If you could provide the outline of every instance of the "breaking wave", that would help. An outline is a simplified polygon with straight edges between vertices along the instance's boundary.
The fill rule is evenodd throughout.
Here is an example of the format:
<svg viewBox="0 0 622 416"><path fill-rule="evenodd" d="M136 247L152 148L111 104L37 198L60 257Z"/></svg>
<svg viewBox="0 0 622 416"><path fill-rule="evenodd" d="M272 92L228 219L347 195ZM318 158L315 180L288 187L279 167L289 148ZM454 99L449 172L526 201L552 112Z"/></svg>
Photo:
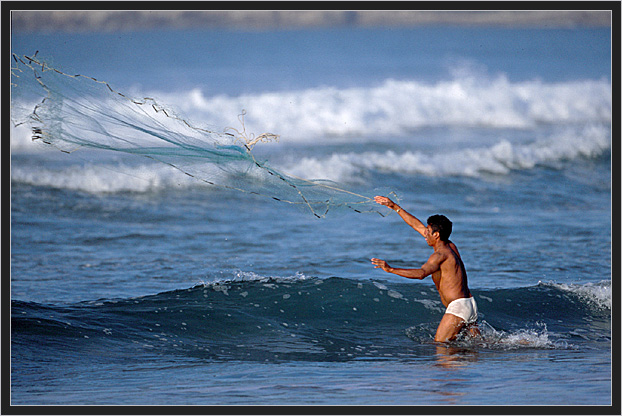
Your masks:
<svg viewBox="0 0 622 416"><path fill-rule="evenodd" d="M336 153L322 157L304 157L296 163L283 168L297 175L312 175L317 178L339 181L355 181L367 172L374 171L407 175L462 176L479 177L485 174L505 175L514 170L525 170L540 166L555 166L560 162L571 161L577 158L596 158L611 150L611 133L609 128L601 125L591 125L578 128L567 128L546 138L527 143L513 143L503 138L491 146L481 147L473 146L456 150L441 150L429 152L407 150L403 152L392 150L381 152L370 151L361 153Z"/></svg>
<svg viewBox="0 0 622 416"><path fill-rule="evenodd" d="M230 278L203 282L191 288L126 299L97 299L66 305L48 305L12 300L12 339L15 345L27 342L33 345L52 343L76 346L105 342L125 343L138 354L168 350L186 356L217 360L258 360L331 361L399 358L414 352L413 348L431 346L434 332L444 311L434 287L411 284L331 278L321 279L300 274L283 277L261 276L251 272L239 272ZM611 342L610 281L579 286L544 282L532 287L474 291L481 317L480 323L485 342L469 347L504 350L522 348L567 349L580 342Z"/></svg>
<svg viewBox="0 0 622 416"><path fill-rule="evenodd" d="M370 87L341 89L330 87L239 96L208 96L199 89L173 94L163 94L163 99L179 108L191 117L216 125L231 125L233 116L243 108L248 112L247 123L255 131L276 131L286 140L309 142L334 137L344 137L356 140L381 136L404 136L415 130L428 127L475 127L528 129L544 124L607 123L611 122L611 83L605 80L587 80L558 83L547 83L537 80L511 83L504 74L492 79L487 76L464 75L453 79L432 84L411 80L387 80L379 85Z"/></svg>

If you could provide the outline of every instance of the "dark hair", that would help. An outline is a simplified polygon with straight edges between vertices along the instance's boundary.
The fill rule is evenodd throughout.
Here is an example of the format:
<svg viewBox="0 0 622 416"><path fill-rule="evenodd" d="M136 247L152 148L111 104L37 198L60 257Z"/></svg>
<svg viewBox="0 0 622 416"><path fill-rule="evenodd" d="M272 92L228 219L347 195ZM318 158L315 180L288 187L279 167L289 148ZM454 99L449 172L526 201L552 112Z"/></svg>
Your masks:
<svg viewBox="0 0 622 416"><path fill-rule="evenodd" d="M448 218L443 215L433 215L428 218L427 223L432 228L433 232L438 232L441 241L447 241L452 231L452 222Z"/></svg>

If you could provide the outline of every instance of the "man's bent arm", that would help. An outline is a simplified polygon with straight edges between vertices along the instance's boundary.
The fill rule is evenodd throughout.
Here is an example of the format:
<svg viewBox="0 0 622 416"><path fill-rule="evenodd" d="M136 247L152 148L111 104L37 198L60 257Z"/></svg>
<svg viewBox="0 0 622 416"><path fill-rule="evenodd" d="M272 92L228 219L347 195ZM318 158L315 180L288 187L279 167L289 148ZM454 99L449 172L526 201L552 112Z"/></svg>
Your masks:
<svg viewBox="0 0 622 416"><path fill-rule="evenodd" d="M400 206L387 197L381 196L377 196L373 199L379 204L384 205L397 212L404 221L423 236L425 237L426 227L420 220L400 207Z"/></svg>
<svg viewBox="0 0 622 416"><path fill-rule="evenodd" d="M386 271L406 278L422 280L427 276L422 269L404 269L394 268L390 268L385 270Z"/></svg>
<svg viewBox="0 0 622 416"><path fill-rule="evenodd" d="M380 259L372 258L371 260L375 267L376 268L380 268L387 272L411 279L416 279L421 280L432 273L438 269L432 265L431 267L430 262L423 265L421 269L412 269L394 268L390 266L386 261Z"/></svg>

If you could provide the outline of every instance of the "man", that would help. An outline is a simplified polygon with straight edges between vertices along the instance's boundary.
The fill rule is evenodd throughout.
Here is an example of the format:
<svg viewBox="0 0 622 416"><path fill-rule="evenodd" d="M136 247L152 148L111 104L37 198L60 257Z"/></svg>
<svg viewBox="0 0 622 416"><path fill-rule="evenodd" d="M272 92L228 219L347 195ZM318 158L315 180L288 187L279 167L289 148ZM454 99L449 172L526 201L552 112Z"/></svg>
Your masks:
<svg viewBox="0 0 622 416"><path fill-rule="evenodd" d="M408 278L420 280L431 274L442 302L447 309L438 327L434 340L438 342L454 341L461 330L466 329L473 336L481 335L476 325L477 315L477 305L468 288L466 270L456 247L448 238L452 230L452 223L444 215L435 215L428 218L427 226L389 199L383 196L376 196L374 201L396 211L404 221L422 235L426 240L429 246L433 247L434 252L423 266L419 269L403 269L390 267L386 261L376 258L370 259L376 268L380 268L387 272Z"/></svg>

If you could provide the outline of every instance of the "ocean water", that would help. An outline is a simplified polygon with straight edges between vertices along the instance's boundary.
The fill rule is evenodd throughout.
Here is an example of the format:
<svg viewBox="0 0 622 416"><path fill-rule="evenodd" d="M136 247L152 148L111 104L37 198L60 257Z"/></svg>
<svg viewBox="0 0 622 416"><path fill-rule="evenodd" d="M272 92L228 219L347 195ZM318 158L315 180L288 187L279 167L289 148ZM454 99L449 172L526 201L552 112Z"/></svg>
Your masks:
<svg viewBox="0 0 622 416"><path fill-rule="evenodd" d="M374 269L368 259L378 256L399 267L420 267L432 252L423 239L386 208L378 207L382 215L335 209L319 220L307 209L260 196L207 185L163 164L137 156L106 155L86 159L87 151L67 154L31 139L32 132L23 126L11 128L11 405L546 405L611 406L614 369L612 365L612 146L611 35L609 29L511 29L430 27L415 29L333 29L267 32L217 31L165 31L75 34L13 34L12 51L19 54L43 56L64 72L92 76L133 97L153 97L193 122L240 129L239 115L244 110L246 131L279 133L279 142L259 143L253 150L277 170L302 178L331 180L335 186L368 197L390 193L405 209L422 219L441 212L454 222L453 240L460 250L480 313L481 341L462 340L439 346L432 339L444 310L430 278L414 282ZM282 187L266 190L278 196Z"/></svg>

